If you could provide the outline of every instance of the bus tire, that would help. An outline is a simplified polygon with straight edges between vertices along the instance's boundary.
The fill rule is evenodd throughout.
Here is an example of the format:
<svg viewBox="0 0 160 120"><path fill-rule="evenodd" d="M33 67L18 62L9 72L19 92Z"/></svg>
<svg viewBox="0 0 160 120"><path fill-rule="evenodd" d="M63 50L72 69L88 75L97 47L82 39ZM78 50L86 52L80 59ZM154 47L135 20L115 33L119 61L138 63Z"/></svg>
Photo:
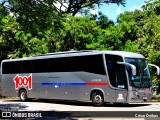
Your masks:
<svg viewBox="0 0 160 120"><path fill-rule="evenodd" d="M93 106L103 106L104 104L104 99L102 94L97 93L93 93L92 96L92 102Z"/></svg>
<svg viewBox="0 0 160 120"><path fill-rule="evenodd" d="M20 95L20 100L24 102L25 101L27 100L27 91L26 90L21 90L20 93L19 97Z"/></svg>

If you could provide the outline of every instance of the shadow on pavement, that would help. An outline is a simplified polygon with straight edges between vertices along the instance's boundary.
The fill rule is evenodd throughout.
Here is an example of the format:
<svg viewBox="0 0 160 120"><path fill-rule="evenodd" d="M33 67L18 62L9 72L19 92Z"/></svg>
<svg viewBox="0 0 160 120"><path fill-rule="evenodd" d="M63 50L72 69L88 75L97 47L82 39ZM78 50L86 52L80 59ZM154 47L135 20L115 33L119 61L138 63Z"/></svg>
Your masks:
<svg viewBox="0 0 160 120"><path fill-rule="evenodd" d="M66 105L81 106L92 106L92 103L90 102L74 101L68 100L57 100L43 99L30 99L26 102L35 102L50 103L57 104ZM140 103L134 104L136 103L132 104L133 103L127 104L116 103L112 104L107 103L103 106L100 107L136 107L149 106L153 104L147 103ZM3 102L7 101L5 102L20 102L22 101L15 99L17 100L6 100Z"/></svg>
<svg viewBox="0 0 160 120"><path fill-rule="evenodd" d="M13 111L24 110L29 106L26 106L22 104L17 104L15 103L11 104L13 103L10 103L6 104L0 104L0 111Z"/></svg>
<svg viewBox="0 0 160 120"><path fill-rule="evenodd" d="M120 104L117 103L113 104L107 104L104 106L109 107L136 107L149 106L153 104L146 103L144 104L145 103L141 104L142 103L135 104L129 103L131 104L124 104L118 103Z"/></svg>

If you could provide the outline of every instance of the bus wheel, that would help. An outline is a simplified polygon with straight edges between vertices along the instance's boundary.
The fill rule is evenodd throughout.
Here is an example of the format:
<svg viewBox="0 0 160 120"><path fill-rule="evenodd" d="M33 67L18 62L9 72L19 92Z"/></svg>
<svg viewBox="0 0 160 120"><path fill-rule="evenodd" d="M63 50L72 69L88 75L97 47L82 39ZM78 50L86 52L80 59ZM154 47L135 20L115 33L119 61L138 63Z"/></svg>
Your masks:
<svg viewBox="0 0 160 120"><path fill-rule="evenodd" d="M27 99L27 94L26 90L21 90L20 93L19 97L20 95L20 100L22 101L26 101Z"/></svg>
<svg viewBox="0 0 160 120"><path fill-rule="evenodd" d="M93 93L92 96L92 102L93 106L100 106L104 105L104 102L103 95L98 93Z"/></svg>

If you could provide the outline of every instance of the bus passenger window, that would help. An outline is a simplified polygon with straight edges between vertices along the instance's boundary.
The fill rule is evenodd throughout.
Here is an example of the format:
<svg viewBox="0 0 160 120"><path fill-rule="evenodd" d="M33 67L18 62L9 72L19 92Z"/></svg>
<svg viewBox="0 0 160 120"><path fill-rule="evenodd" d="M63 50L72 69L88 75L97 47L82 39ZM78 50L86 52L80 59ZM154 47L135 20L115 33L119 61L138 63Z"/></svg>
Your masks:
<svg viewBox="0 0 160 120"><path fill-rule="evenodd" d="M11 62L4 62L2 65L2 74L10 74L11 72Z"/></svg>
<svg viewBox="0 0 160 120"><path fill-rule="evenodd" d="M65 57L63 58L64 57L60 58L53 58L49 59L48 72L65 72Z"/></svg>
<svg viewBox="0 0 160 120"><path fill-rule="evenodd" d="M41 59L39 60L34 60L34 65L33 72L36 73L43 72L47 72L48 66L48 59Z"/></svg>
<svg viewBox="0 0 160 120"><path fill-rule="evenodd" d="M83 71L83 61L84 61L82 56L77 56L73 57L67 57L66 60L65 66L66 72L70 72Z"/></svg>
<svg viewBox="0 0 160 120"><path fill-rule="evenodd" d="M22 73L32 73L33 71L33 60L25 60L27 61L23 61L22 66Z"/></svg>
<svg viewBox="0 0 160 120"><path fill-rule="evenodd" d="M105 72L103 60L103 56L101 55L91 55L89 56L85 56L84 61L84 71L97 74L105 75L106 73Z"/></svg>
<svg viewBox="0 0 160 120"><path fill-rule="evenodd" d="M13 75L15 73L21 73L23 71L21 69L22 61L15 61L13 62L12 63L12 71Z"/></svg>

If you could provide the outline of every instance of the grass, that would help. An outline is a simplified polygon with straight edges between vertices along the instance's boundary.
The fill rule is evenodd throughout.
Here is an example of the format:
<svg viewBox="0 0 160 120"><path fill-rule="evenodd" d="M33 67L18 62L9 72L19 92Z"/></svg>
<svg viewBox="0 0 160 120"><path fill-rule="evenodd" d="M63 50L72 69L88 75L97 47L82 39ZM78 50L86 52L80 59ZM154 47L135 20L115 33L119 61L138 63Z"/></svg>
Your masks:
<svg viewBox="0 0 160 120"><path fill-rule="evenodd" d="M158 94L153 95L153 96L150 101L153 102L160 102L160 93Z"/></svg>
<svg viewBox="0 0 160 120"><path fill-rule="evenodd" d="M4 99L9 97L3 96L0 94L0 99Z"/></svg>

